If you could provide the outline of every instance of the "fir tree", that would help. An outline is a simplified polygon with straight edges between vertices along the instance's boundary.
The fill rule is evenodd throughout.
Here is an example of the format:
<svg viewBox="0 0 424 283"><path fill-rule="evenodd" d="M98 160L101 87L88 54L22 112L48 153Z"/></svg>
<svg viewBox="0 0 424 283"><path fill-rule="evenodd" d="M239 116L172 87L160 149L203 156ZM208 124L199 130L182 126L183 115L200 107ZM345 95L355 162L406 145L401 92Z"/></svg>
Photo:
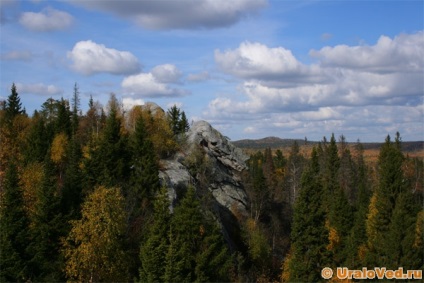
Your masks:
<svg viewBox="0 0 424 283"><path fill-rule="evenodd" d="M147 135L147 133L142 116L137 119L134 135L131 138L130 143L132 162L132 170L130 178L131 188L128 194L129 198L135 202L130 209L132 214L138 215L141 213L138 211L141 207L141 200L144 198L152 198L158 190L160 185L158 176L159 172L157 157L154 151L153 145Z"/></svg>
<svg viewBox="0 0 424 283"><path fill-rule="evenodd" d="M75 135L78 129L79 119L78 114L80 101L79 94L79 88L76 82L74 85L72 100L72 134Z"/></svg>
<svg viewBox="0 0 424 283"><path fill-rule="evenodd" d="M154 219L152 224L149 228L147 233L146 240L142 245L140 251L140 256L141 266L139 272L140 278L140 282L162 282L164 281L166 256L169 248L169 239L168 239L171 216L169 209L170 204L168 199L167 190L164 188L161 189L154 202Z"/></svg>
<svg viewBox="0 0 424 283"><path fill-rule="evenodd" d="M30 261L31 267L31 279L35 281L63 281L63 275L61 271L63 267L59 255L59 240L64 231L64 225L62 216L60 210L60 199L57 194L57 187L54 167L50 159L48 154L45 159L44 166L44 178L41 186L37 192L37 203L35 209L33 228L31 232L32 236L32 240L28 248L31 253L32 257Z"/></svg>
<svg viewBox="0 0 424 283"><path fill-rule="evenodd" d="M13 82L11 89L11 93L8 97L5 106L6 113L5 114L5 118L6 122L10 125L12 125L13 121L16 116L25 113L22 109L22 104L21 104L19 95L16 88L15 84Z"/></svg>
<svg viewBox="0 0 424 283"><path fill-rule="evenodd" d="M405 190L405 186L402 167L404 158L400 148L400 138L398 134L394 144L388 135L380 151L378 165L379 184L373 194L370 204L366 222L366 226L368 239L368 251L366 260L368 265L381 266L389 261L387 247L391 245L390 239L386 236L389 231L389 227L391 222L392 216L398 194Z"/></svg>
<svg viewBox="0 0 424 283"><path fill-rule="evenodd" d="M181 114L181 118L180 118L178 127L179 129L179 133L184 133L188 131L190 127L184 111L182 111Z"/></svg>
<svg viewBox="0 0 424 283"><path fill-rule="evenodd" d="M180 205L175 208L173 217L171 223L172 238L170 240L170 244L166 258L165 281L170 282L191 282L195 281L195 256L198 250L202 238L200 232L203 222L203 218L200 209L200 204L196 197L194 188L190 187L186 193L185 197L181 201Z"/></svg>
<svg viewBox="0 0 424 283"><path fill-rule="evenodd" d="M118 107L116 99L113 94L109 102L110 106L109 113L106 119L106 124L99 142L98 148L94 150L92 159L98 172L94 172L97 177L97 184L101 184L107 186L107 187L122 186L128 176L129 168L128 160L127 137L121 133L121 120L118 116Z"/></svg>
<svg viewBox="0 0 424 283"><path fill-rule="evenodd" d="M181 113L179 108L175 105L174 104L167 112L167 114L171 128L175 136L176 135L180 133L180 119Z"/></svg>
<svg viewBox="0 0 424 283"><path fill-rule="evenodd" d="M325 226L325 212L323 208L323 189L320 179L320 173L318 157L315 147L312 152L310 164L302 176L301 187L295 206L291 236L292 243L291 246L291 256L288 265L290 281L311 282L316 282L322 279L321 274L321 269L329 263L329 255L326 247L328 243L328 232Z"/></svg>
<svg viewBox="0 0 424 283"><path fill-rule="evenodd" d="M0 210L0 271L0 281L5 282L20 281L24 281L28 279L28 266L27 262L28 258L26 251L29 238L28 232L29 220L25 212L22 191L20 188L17 167L13 161L9 163L5 173L4 179L2 196Z"/></svg>

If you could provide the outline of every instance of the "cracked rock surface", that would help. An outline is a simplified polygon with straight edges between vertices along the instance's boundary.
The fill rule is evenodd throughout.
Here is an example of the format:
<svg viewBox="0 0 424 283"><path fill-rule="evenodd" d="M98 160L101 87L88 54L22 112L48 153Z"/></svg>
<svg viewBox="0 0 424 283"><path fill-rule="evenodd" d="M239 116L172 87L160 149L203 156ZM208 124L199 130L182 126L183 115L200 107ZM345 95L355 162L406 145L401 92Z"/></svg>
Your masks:
<svg viewBox="0 0 424 283"><path fill-rule="evenodd" d="M197 176L191 176L189 171L185 165L185 159L196 150L200 149L207 158L211 167L211 171L208 180L207 187L219 205L225 208L229 211L233 211L234 209L243 214L247 213L248 199L246 193L241 183L240 174L243 170L248 169L245 162L249 159L240 149L231 144L231 142L218 131L205 121L196 121L187 133L187 143L184 152L176 154L173 158L165 160L161 160L161 170L159 176L162 184L168 188L168 193L171 203L175 203L178 194L177 191L180 186L195 185L198 183Z"/></svg>

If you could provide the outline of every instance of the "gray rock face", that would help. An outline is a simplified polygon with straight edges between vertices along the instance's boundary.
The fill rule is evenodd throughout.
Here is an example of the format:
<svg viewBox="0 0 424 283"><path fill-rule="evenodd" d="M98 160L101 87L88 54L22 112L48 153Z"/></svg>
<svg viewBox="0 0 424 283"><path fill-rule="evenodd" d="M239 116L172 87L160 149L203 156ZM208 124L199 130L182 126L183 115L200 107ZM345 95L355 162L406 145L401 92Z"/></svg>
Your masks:
<svg viewBox="0 0 424 283"><path fill-rule="evenodd" d="M249 158L245 155L244 155L241 149L237 148L230 143L222 134L213 128L208 122L204 121L196 121L191 127L188 133L188 140L191 145L202 145L206 152L212 156L216 157L222 164L235 170L240 172L246 169L245 161Z"/></svg>
<svg viewBox="0 0 424 283"><path fill-rule="evenodd" d="M204 121L198 121L193 124L187 134L187 145L184 152L176 154L172 159L161 160L161 169L159 175L162 185L168 187L168 194L171 202L171 206L176 202L179 188L186 187L191 184L195 186L201 182L198 180L202 178L198 175L192 176L185 164L192 154L200 149L202 153L208 160L209 172L206 186L213 196L219 205L231 212L235 209L240 213L245 214L247 209L248 203L247 196L242 186L239 174L247 168L245 162L249 158L242 151L234 146L220 133L216 130L208 123Z"/></svg>
<svg viewBox="0 0 424 283"><path fill-rule="evenodd" d="M248 198L242 184L240 175L247 167L245 162L249 158L242 151L234 146L223 136L208 123L204 121L200 121L193 124L187 134L187 141L182 152L178 153L169 159L161 160L159 177L161 182L168 190L168 195L171 203L170 207L171 211L177 202L181 192L189 185L193 185L200 195L211 194L213 198L211 207L222 229L223 234L231 249L238 249L237 247L242 241L240 237L238 218L240 216L247 216Z"/></svg>
<svg viewBox="0 0 424 283"><path fill-rule="evenodd" d="M161 160L161 169L159 173L159 178L162 186L166 187L168 190L168 195L171 205L170 209L173 210L173 207L177 199L177 192L178 188L182 187L186 187L191 184L192 178L189 173L187 168L176 159L172 159L170 160Z"/></svg>
<svg viewBox="0 0 424 283"><path fill-rule="evenodd" d="M197 147L201 147L205 153L209 156L212 169L212 174L208 188L219 204L231 211L235 208L241 213L245 213L248 201L247 196L241 184L239 174L241 172L247 168L245 163L248 158L240 149L234 146L219 132L215 129L206 121L196 121L191 127L187 134L187 138L189 146L189 151L193 151Z"/></svg>

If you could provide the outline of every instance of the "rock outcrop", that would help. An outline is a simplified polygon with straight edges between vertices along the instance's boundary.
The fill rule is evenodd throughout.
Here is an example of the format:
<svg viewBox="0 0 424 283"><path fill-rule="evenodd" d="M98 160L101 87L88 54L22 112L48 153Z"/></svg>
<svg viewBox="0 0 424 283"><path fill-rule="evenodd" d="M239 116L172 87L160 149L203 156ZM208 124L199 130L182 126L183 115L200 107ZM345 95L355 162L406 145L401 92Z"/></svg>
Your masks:
<svg viewBox="0 0 424 283"><path fill-rule="evenodd" d="M173 158L161 161L161 170L159 176L162 184L168 188L170 200L174 204L178 194L177 192L179 188L197 184L200 178L199 176L192 176L186 164L188 159L200 149L207 158L209 169L207 188L212 194L217 202L222 206L229 210L237 209L240 213L245 213L248 205L247 196L242 186L239 174L247 168L245 163L248 158L240 149L234 146L219 132L208 123L204 121L198 121L193 124L187 134L187 145L183 152L176 154Z"/></svg>
<svg viewBox="0 0 424 283"><path fill-rule="evenodd" d="M236 247L240 241L236 240L239 236L238 224L237 217L247 215L248 203L248 198L242 184L240 175L242 171L248 169L245 162L249 159L240 149L231 144L227 138L205 121L199 121L194 123L186 134L186 144L181 152L179 152L169 159L161 160L161 168L159 176L162 185L167 187L172 210L179 197L180 192L184 191L187 186L191 185L195 187L199 194L210 193L212 196L212 209L221 225L225 237L231 247Z"/></svg>

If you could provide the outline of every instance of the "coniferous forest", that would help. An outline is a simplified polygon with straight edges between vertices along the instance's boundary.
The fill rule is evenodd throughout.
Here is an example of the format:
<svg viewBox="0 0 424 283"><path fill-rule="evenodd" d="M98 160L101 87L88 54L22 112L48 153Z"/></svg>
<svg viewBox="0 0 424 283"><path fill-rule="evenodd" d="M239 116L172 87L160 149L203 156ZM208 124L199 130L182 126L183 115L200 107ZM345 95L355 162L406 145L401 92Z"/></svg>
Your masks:
<svg viewBox="0 0 424 283"><path fill-rule="evenodd" d="M242 172L241 181L248 197L248 215L234 215L238 224L236 238L231 239L224 233L216 215L208 208L210 199L194 185L183 188L176 204L171 204L167 190L160 182L161 161L171 157L186 146L184 137L190 126L185 113L176 106L162 112L139 106L126 111L113 93L105 105L90 99L87 111L81 111L79 87L75 84L71 100L48 98L35 113L27 113L14 84L0 109L0 235L0 282L60 282L67 281L90 282L326 282L320 275L323 267L356 269L382 267L389 269L419 270L424 268L423 159L407 157L402 150L402 140L399 132L385 138L376 163L365 162L363 147L359 141L353 148L342 135L337 141L333 135L316 144L307 156L296 141L288 152L268 149L254 152L247 162L248 169ZM197 168L207 168L199 161Z"/></svg>

